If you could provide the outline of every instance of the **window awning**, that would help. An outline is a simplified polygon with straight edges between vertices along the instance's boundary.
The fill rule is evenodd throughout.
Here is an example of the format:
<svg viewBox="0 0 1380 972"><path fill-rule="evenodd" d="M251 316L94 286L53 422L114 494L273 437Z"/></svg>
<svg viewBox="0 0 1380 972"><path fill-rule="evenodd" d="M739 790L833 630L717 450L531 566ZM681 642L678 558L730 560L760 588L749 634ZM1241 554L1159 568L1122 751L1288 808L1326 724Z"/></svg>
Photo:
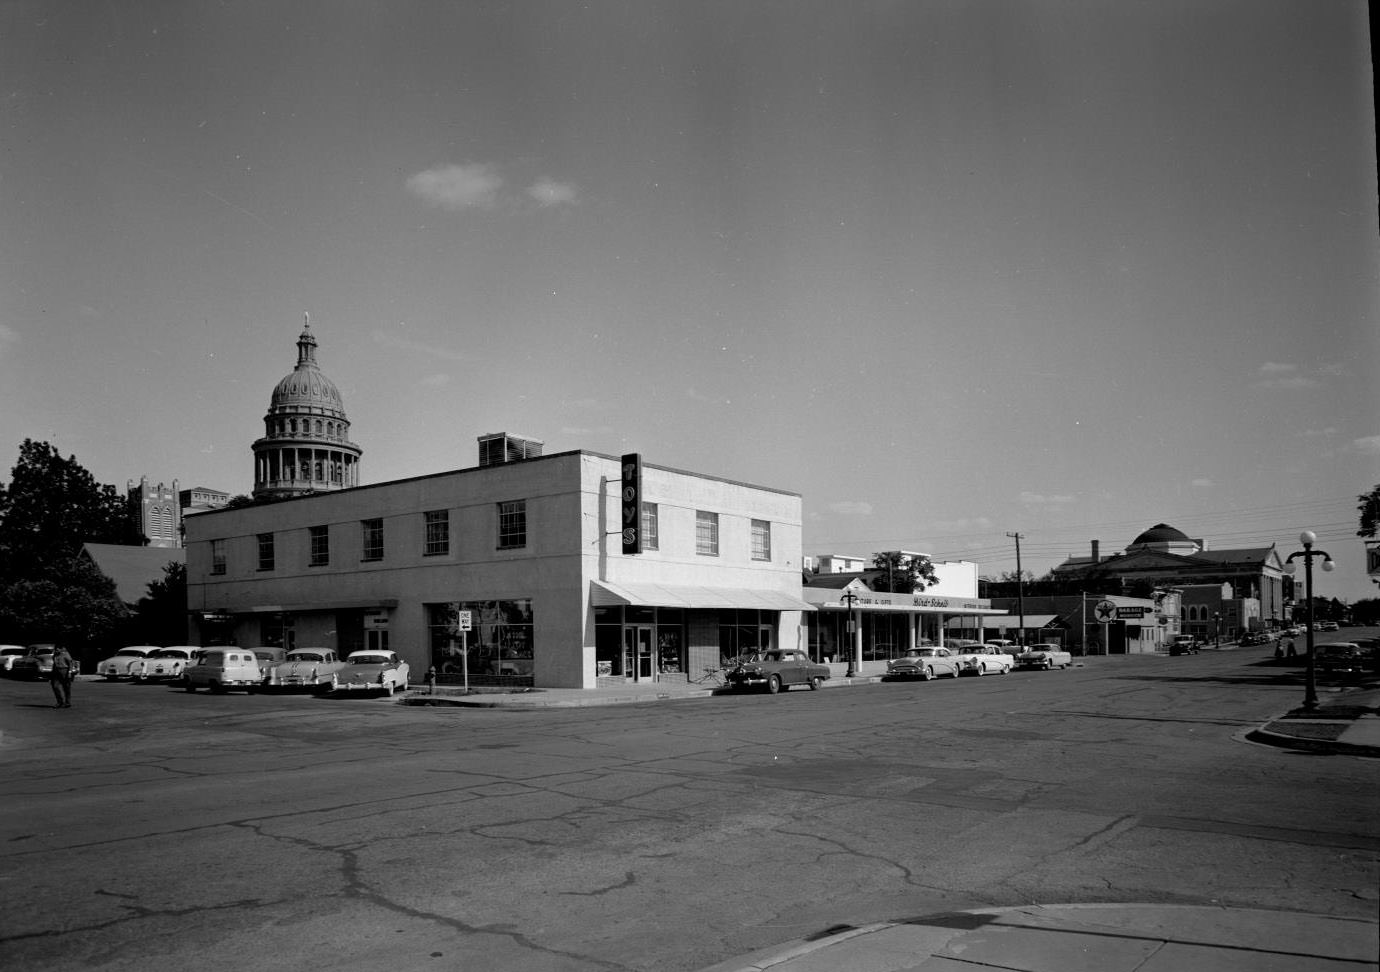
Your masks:
<svg viewBox="0 0 1380 972"><path fill-rule="evenodd" d="M616 583L597 581L591 583L591 600L594 606L613 606L624 605L693 608L735 608L786 611L814 611L814 607L799 598L783 592L763 589L726 588L640 583Z"/></svg>
<svg viewBox="0 0 1380 972"><path fill-rule="evenodd" d="M979 621L984 629L999 630L1012 630L1021 628L1021 618L1015 615L1000 616L986 615L979 615L962 618L955 618L948 621L947 626L949 630L973 630ZM1058 616L1053 614L1025 614L1024 625L1026 629L1047 627Z"/></svg>

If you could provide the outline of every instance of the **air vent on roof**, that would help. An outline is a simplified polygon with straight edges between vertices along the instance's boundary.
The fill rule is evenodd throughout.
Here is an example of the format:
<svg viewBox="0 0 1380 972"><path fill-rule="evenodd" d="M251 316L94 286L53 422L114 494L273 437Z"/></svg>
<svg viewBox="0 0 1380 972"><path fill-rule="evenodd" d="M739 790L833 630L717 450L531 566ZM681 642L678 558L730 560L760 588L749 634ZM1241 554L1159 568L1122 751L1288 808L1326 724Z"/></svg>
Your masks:
<svg viewBox="0 0 1380 972"><path fill-rule="evenodd" d="M478 437L479 449L479 467L492 466L523 459L541 456L544 444L541 440L505 433L492 433Z"/></svg>

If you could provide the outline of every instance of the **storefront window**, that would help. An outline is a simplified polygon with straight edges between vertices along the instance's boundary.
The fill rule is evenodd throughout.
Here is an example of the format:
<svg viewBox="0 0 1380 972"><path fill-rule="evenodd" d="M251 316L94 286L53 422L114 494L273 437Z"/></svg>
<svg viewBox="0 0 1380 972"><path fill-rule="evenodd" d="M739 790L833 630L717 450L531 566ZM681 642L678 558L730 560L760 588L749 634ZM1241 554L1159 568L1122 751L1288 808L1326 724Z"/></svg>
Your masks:
<svg viewBox="0 0 1380 972"><path fill-rule="evenodd" d="M446 603L426 605L432 662L440 675L460 675L467 670L471 678L507 677L532 678L535 673L533 618L530 598ZM461 610L470 611L471 630L463 633L458 629L458 617Z"/></svg>

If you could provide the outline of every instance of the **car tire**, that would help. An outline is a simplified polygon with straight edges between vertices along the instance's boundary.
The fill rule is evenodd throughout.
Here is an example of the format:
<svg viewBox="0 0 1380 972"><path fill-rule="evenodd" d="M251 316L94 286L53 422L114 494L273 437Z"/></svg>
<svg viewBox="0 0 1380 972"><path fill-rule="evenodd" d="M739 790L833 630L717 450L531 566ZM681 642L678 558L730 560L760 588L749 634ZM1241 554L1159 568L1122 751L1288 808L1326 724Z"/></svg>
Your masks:
<svg viewBox="0 0 1380 972"><path fill-rule="evenodd" d="M390 698L394 695L396 688L396 683L392 682L385 683L385 695Z"/></svg>
<svg viewBox="0 0 1380 972"><path fill-rule="evenodd" d="M766 687L767 694L776 694L780 692L782 688L781 678L777 675L773 674L768 679Z"/></svg>
<svg viewBox="0 0 1380 972"><path fill-rule="evenodd" d="M934 671L932 666L927 666L923 671L920 678L924 681L929 681L934 679Z"/></svg>
<svg viewBox="0 0 1380 972"><path fill-rule="evenodd" d="M808 682L810 690L819 690L823 683L823 678L819 676L812 676Z"/></svg>
<svg viewBox="0 0 1380 972"><path fill-rule="evenodd" d="M194 693L196 690L196 686L189 681L187 681L184 685L185 692L190 693Z"/></svg>

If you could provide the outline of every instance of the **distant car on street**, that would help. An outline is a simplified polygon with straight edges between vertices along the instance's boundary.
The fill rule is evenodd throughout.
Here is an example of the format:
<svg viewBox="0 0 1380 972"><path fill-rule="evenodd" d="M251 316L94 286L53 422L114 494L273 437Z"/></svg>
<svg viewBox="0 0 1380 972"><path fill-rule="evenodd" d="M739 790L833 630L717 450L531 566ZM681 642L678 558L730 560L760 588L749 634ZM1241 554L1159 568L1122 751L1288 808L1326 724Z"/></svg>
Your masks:
<svg viewBox="0 0 1380 972"><path fill-rule="evenodd" d="M1345 677L1358 677L1366 673L1370 668L1368 655L1359 644L1349 642L1323 644L1316 647L1316 660L1319 671L1324 674Z"/></svg>
<svg viewBox="0 0 1380 972"><path fill-rule="evenodd" d="M1016 667L1016 658L1008 653L1000 646L988 643L960 650L956 654L959 665L960 674L979 676L990 674L1007 674Z"/></svg>
<svg viewBox="0 0 1380 972"><path fill-rule="evenodd" d="M909 679L930 680L940 676L957 677L959 673L958 660L947 647L927 646L907 650L901 657L891 660L888 664L885 679Z"/></svg>
<svg viewBox="0 0 1380 972"><path fill-rule="evenodd" d="M1182 634L1174 636L1169 646L1169 656L1177 656L1195 654L1199 651L1197 639L1191 635Z"/></svg>
<svg viewBox="0 0 1380 972"><path fill-rule="evenodd" d="M799 684L808 685L812 690L820 688L825 680L830 677L830 669L825 665L812 662L802 649L771 649L750 654L727 674L726 680L730 688L737 690L753 687L764 687L768 693L774 694Z"/></svg>
<svg viewBox="0 0 1380 972"><path fill-rule="evenodd" d="M1035 669L1050 670L1054 668L1064 669L1072 665L1072 655L1056 643L1039 643L1030 646L1017 655L1017 666L1023 669Z"/></svg>

